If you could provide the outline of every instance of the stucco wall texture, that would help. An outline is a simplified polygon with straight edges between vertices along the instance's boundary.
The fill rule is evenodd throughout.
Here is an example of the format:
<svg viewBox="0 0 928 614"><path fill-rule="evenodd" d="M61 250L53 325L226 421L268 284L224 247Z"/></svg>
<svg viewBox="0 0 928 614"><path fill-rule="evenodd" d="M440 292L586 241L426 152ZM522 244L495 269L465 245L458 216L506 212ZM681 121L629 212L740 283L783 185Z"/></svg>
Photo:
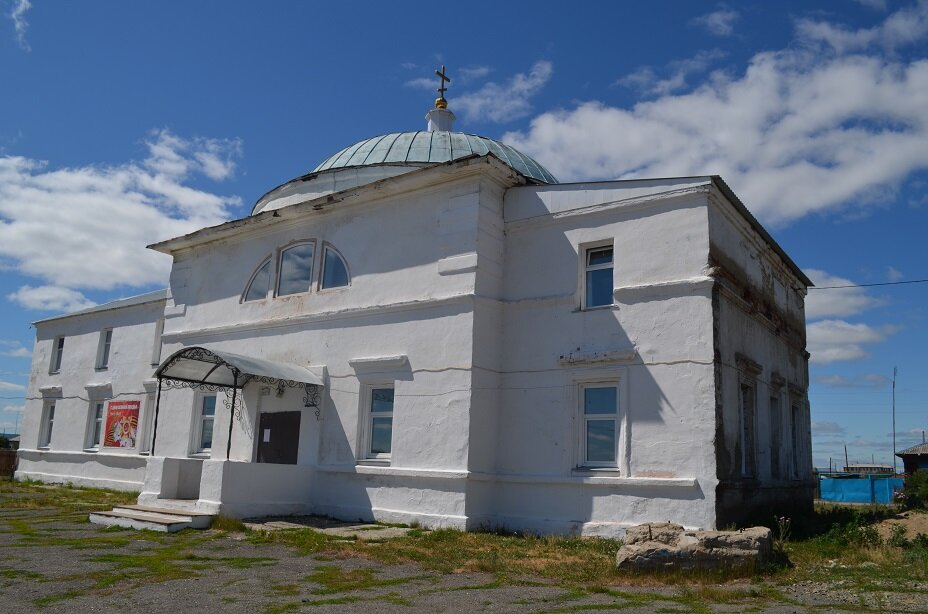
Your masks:
<svg viewBox="0 0 928 614"><path fill-rule="evenodd" d="M467 160L384 179L381 189L360 187L333 204L326 197L282 208L279 221L256 216L233 227L209 229L162 248L175 258L166 302L39 322L18 476L137 490L145 503L181 498L195 500L199 508L238 516L303 513L464 528L496 527L543 532L615 535L640 522L670 520L690 528L714 528L747 513L752 504L811 503L803 281L711 177L534 186L494 162ZM160 358L193 345L311 367L326 382L319 409L303 406L303 390L249 382L241 392L242 410L233 418L220 391L211 453L195 455L196 391L162 389L155 456L147 455L154 409L153 344L162 344ZM351 286L243 302L243 292L258 264L298 241L314 241L317 257L326 245L338 250L349 267ZM143 399L140 445L116 460L110 451L83 452L89 412L87 386L110 399L131 394ZM581 389L592 382L618 387L616 462L614 467L584 467ZM301 411L297 465L256 463L261 413ZM380 385L395 386L391 457L385 460L364 458L367 389ZM739 383L745 356L758 365L755 449L758 471L747 480L741 474ZM614 246L613 304L582 310L585 249L599 245ZM799 439L783 436L776 454L771 453L767 382L772 373L783 390L784 413L800 404ZM114 355L107 373L93 371L100 329L114 328ZM40 450L43 400L60 395L52 442ZM66 336L65 361L59 374L47 372L55 337ZM789 459L774 477L770 457ZM224 457L231 419L231 454Z"/></svg>

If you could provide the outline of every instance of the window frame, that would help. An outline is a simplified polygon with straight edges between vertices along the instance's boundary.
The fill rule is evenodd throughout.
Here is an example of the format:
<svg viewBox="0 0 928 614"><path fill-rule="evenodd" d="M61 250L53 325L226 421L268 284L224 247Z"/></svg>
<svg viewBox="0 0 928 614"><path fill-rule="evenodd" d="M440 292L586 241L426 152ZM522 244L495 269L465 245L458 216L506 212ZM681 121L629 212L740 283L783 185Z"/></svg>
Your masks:
<svg viewBox="0 0 928 614"><path fill-rule="evenodd" d="M104 431L106 420L107 408L106 404L108 400L100 399L91 399L89 406L88 417L84 449L86 451L99 451L102 446L104 438ZM99 405L100 410L99 419L97 416L97 411ZM93 441L96 435L97 441ZM96 429L99 424L99 431Z"/></svg>
<svg viewBox="0 0 928 614"><path fill-rule="evenodd" d="M49 374L55 374L60 373L63 359L64 344L66 337L63 335L59 335L54 337L49 368Z"/></svg>
<svg viewBox="0 0 928 614"><path fill-rule="evenodd" d="M276 277L276 269L273 265L274 254L269 254L256 266L246 284L241 296L240 303L253 303L268 299L274 292L275 288L275 284L271 283ZM258 274L264 266L271 263L271 269L269 272L269 278L268 289L263 298L248 299L247 297Z"/></svg>
<svg viewBox="0 0 928 614"><path fill-rule="evenodd" d="M772 479L779 480L783 478L782 472L783 430L782 395L778 389L772 389L769 394L768 409L768 423L770 454L770 470Z"/></svg>
<svg viewBox="0 0 928 614"><path fill-rule="evenodd" d="M390 380L386 379L363 383L363 392L360 396L361 400L360 415L361 433L358 451L358 460L379 463L389 464L392 458L393 440L393 435L395 423L396 387L396 380ZM376 416L372 409L374 390L389 389L394 391L393 410L388 414L391 421L390 436L390 453L373 453L371 449L373 442L373 421L375 417L387 417L382 413L378 412Z"/></svg>
<svg viewBox="0 0 928 614"><path fill-rule="evenodd" d="M319 293L342 290L348 288L352 285L352 275L346 259L330 242L322 241L322 258L319 266L318 283L317 292ZM345 270L347 277L347 284L342 286L324 287L325 265L330 251L340 260Z"/></svg>
<svg viewBox="0 0 928 614"><path fill-rule="evenodd" d="M623 366L608 368L582 368L571 375L570 398L574 423L572 442L574 461L574 470L581 475L593 472L600 472L623 477L630 477L630 432L628 422L628 402L629 398L627 368ZM586 462L586 418L584 412L584 389L598 387L616 387L615 441L616 449L614 463Z"/></svg>
<svg viewBox="0 0 928 614"><path fill-rule="evenodd" d="M51 440L55 418L56 400L46 400L43 402L42 419L40 425L38 449L51 449Z"/></svg>
<svg viewBox="0 0 928 614"><path fill-rule="evenodd" d="M216 428L216 412L219 402L219 398L217 393L207 392L197 392L195 396L192 419L193 419L193 426L191 430L192 437L191 442L191 456L212 457L212 450L215 443ZM210 420L213 426L212 437L209 448L204 448L202 444L203 426L206 420ZM212 416L204 416L203 412L205 400L211 397L215 399Z"/></svg>
<svg viewBox="0 0 928 614"><path fill-rule="evenodd" d="M317 269L319 268L318 247L318 243L316 238L292 241L278 248L276 254L276 269L274 279L272 286L273 297L277 298L291 296L298 296L303 294L307 294L317 291ZM313 249L313 254L311 267L309 277L309 283L306 291L280 295L280 277L282 270L282 264L284 253L302 245L312 245Z"/></svg>
<svg viewBox="0 0 928 614"><path fill-rule="evenodd" d="M740 477L744 479L757 479L757 392L756 379L743 377L739 381L738 392L739 414L739 441L741 453L740 466ZM746 389L750 391L750 399L751 403L749 421L746 415L745 396Z"/></svg>
<svg viewBox="0 0 928 614"><path fill-rule="evenodd" d="M100 330L95 368L98 371L108 370L112 349L113 327L108 327Z"/></svg>
<svg viewBox="0 0 928 614"><path fill-rule="evenodd" d="M615 238L609 238L601 240L579 244L580 286L580 310L585 311L611 308L616 304L614 295L615 289ZM609 303L594 305L589 305L588 298L588 287L587 278L590 271L612 269L610 299ZM612 260L609 264L588 265L590 252L602 249L607 247L612 248Z"/></svg>
<svg viewBox="0 0 928 614"><path fill-rule="evenodd" d="M600 468L619 469L620 425L620 414L621 406L618 383L611 381L603 382L584 382L579 385L579 403L580 435L579 439L581 466L587 468ZM589 421L613 421L613 461L597 461L589 459L587 445L589 434ZM588 389L610 388L615 389L616 405L614 413L591 414L585 414L585 396Z"/></svg>

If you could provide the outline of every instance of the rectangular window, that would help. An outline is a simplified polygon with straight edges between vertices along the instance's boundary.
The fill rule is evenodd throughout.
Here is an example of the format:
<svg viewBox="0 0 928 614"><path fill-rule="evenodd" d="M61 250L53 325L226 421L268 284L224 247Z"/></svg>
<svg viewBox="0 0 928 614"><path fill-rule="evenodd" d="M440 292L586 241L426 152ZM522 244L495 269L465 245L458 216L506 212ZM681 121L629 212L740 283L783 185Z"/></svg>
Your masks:
<svg viewBox="0 0 928 614"><path fill-rule="evenodd" d="M55 402L50 402L46 404L44 413L43 422L40 434L39 447L46 448L50 447L55 415Z"/></svg>
<svg viewBox="0 0 928 614"><path fill-rule="evenodd" d="M198 409L196 429L195 453L207 453L211 451L213 439L214 424L216 404L216 395L205 395L200 397Z"/></svg>
<svg viewBox="0 0 928 614"><path fill-rule="evenodd" d="M753 383L742 382L740 387L741 449L742 454L741 463L741 477L751 478L755 476L755 391Z"/></svg>
<svg viewBox="0 0 928 614"><path fill-rule="evenodd" d="M800 471L800 429L799 425L800 417L800 406L794 403L791 407L790 426L791 424L791 446L792 450L791 459L792 479L799 479L801 474Z"/></svg>
<svg viewBox="0 0 928 614"><path fill-rule="evenodd" d="M97 369L106 369L108 366L112 341L113 329L105 329L101 331L98 349Z"/></svg>
<svg viewBox="0 0 928 614"><path fill-rule="evenodd" d="M65 337L60 336L55 338L53 347L51 363L50 364L50 373L58 373L61 367L65 340Z"/></svg>
<svg viewBox="0 0 928 614"><path fill-rule="evenodd" d="M392 450L392 435L393 413L395 392L392 387L377 387L371 389L370 394L368 425L369 440L367 447L367 458L389 458Z"/></svg>
<svg viewBox="0 0 928 614"><path fill-rule="evenodd" d="M595 384L583 384L580 389L581 417L582 426L581 435L582 465L594 467L617 467L618 417L618 389L615 385Z"/></svg>
<svg viewBox="0 0 928 614"><path fill-rule="evenodd" d="M613 249L611 245L589 248L585 250L584 290L582 307L585 309L613 304Z"/></svg>
<svg viewBox="0 0 928 614"><path fill-rule="evenodd" d="M775 479L781 478L781 459L782 437L782 415L780 409L780 398L772 394L769 399L769 415L770 447L771 477Z"/></svg>
<svg viewBox="0 0 928 614"><path fill-rule="evenodd" d="M88 427L88 435L86 448L91 449L99 449L101 443L105 414L105 401L97 401L92 403L92 413Z"/></svg>

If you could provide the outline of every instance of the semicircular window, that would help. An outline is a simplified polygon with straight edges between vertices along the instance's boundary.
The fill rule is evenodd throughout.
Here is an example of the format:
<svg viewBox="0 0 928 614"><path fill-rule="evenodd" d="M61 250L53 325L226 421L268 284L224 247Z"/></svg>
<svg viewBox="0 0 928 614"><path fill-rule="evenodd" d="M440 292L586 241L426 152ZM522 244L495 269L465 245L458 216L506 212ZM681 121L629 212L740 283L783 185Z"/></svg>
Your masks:
<svg viewBox="0 0 928 614"><path fill-rule="evenodd" d="M252 301L266 298L270 288L271 270L271 260L269 257L255 272L245 293L244 297L244 301Z"/></svg>
<svg viewBox="0 0 928 614"><path fill-rule="evenodd" d="M281 252L277 291L278 296L309 292L312 277L314 248L314 243L303 243L287 248Z"/></svg>
<svg viewBox="0 0 928 614"><path fill-rule="evenodd" d="M324 289L329 288L348 286L350 281L346 264L340 254L331 247L326 246L324 252L323 274L321 287Z"/></svg>

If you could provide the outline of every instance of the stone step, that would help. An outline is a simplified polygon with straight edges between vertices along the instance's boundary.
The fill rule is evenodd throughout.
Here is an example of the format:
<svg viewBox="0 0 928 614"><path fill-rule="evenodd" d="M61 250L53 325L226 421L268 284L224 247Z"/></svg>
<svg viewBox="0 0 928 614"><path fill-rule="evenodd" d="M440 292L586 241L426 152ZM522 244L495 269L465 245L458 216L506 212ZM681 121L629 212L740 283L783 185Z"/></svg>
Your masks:
<svg viewBox="0 0 928 614"><path fill-rule="evenodd" d="M161 516L174 517L190 522L190 528L201 529L209 528L215 515L210 513L191 510L184 510L176 508L169 508L157 506L150 506L133 504L114 507L113 512L133 513L138 512L156 514Z"/></svg>
<svg viewBox="0 0 928 614"><path fill-rule="evenodd" d="M183 513L168 513L130 509L123 507L107 512L93 512L88 516L91 523L107 526L118 526L136 529L145 529L162 532L175 532L187 528L207 528L211 522L211 516L198 515L194 517Z"/></svg>

